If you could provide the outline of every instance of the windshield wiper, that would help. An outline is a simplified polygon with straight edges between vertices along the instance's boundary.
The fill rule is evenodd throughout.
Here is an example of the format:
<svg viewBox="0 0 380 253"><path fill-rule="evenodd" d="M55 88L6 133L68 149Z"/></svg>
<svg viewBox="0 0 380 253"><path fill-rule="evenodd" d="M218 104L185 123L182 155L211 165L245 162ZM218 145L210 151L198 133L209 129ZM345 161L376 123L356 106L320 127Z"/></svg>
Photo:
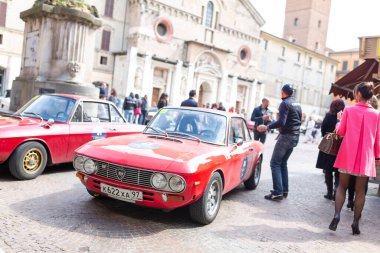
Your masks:
<svg viewBox="0 0 380 253"><path fill-rule="evenodd" d="M151 129L157 133L164 135L167 139L168 135L165 131L164 131L158 128L153 127L149 126L146 126L147 129Z"/></svg>
<svg viewBox="0 0 380 253"><path fill-rule="evenodd" d="M21 118L19 119L23 120L23 116L20 114L5 113L1 113L4 115L10 117L17 118Z"/></svg>
<svg viewBox="0 0 380 253"><path fill-rule="evenodd" d="M42 122L44 120L41 115L38 114L33 112L23 112L23 114L31 114L37 116Z"/></svg>
<svg viewBox="0 0 380 253"><path fill-rule="evenodd" d="M168 134L172 134L175 135L188 137L192 138L192 139L197 141L199 144L201 141L198 137L188 134L180 132L168 132Z"/></svg>

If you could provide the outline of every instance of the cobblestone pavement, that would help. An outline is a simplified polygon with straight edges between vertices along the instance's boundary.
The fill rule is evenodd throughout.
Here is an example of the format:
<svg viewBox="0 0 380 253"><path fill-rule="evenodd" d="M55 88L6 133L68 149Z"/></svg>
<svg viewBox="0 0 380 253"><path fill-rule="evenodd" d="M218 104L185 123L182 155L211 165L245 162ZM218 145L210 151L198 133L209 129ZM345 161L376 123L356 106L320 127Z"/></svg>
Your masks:
<svg viewBox="0 0 380 253"><path fill-rule="evenodd" d="M263 196L271 189L271 180L269 162L274 142L274 135L269 135L267 144L262 177L259 187L254 191L247 191L241 186L224 196L220 211L215 221L207 226L201 226L191 223L186 207L168 213L158 210L145 208L111 199L96 200L91 197L77 179L71 165L49 167L44 174L35 180L21 182L13 180L3 166L0 170L0 251L9 252L235 252L380 252L380 198L376 196L377 186L371 183L361 224L362 235L355 237L351 235L350 226L353 213L345 209L342 214L342 219L336 232L330 232L327 228L332 218L334 203L323 198L325 191L323 173L314 168L317 152L317 145L300 143L290 158L290 193L288 199L278 203L265 200Z"/></svg>

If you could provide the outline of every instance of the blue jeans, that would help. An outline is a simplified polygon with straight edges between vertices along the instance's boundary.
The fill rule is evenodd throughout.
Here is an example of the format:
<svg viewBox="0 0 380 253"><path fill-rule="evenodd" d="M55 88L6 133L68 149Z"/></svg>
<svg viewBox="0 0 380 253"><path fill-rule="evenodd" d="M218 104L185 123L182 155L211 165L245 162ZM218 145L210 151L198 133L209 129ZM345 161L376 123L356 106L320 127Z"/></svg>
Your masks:
<svg viewBox="0 0 380 253"><path fill-rule="evenodd" d="M299 135L290 135L280 134L274 149L273 152L270 164L272 173L273 187L273 195L281 195L285 192L289 192L288 179L288 171L287 162L293 150L293 148L297 146L299 139Z"/></svg>
<svg viewBox="0 0 380 253"><path fill-rule="evenodd" d="M139 122L140 125L145 125L145 121L147 114L147 110L142 110L142 114L140 115Z"/></svg>
<svg viewBox="0 0 380 253"><path fill-rule="evenodd" d="M125 119L126 117L127 122L132 123L133 123L133 117L134 113L133 110L125 110L124 113Z"/></svg>

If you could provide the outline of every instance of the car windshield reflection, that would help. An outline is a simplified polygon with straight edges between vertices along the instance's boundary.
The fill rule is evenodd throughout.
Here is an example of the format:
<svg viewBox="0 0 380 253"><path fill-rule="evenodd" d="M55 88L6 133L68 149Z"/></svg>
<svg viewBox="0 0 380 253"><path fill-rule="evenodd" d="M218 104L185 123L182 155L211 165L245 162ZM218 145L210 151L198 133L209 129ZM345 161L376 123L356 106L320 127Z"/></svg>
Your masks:
<svg viewBox="0 0 380 253"><path fill-rule="evenodd" d="M205 111L193 111L188 109L170 108L164 108L159 111L157 115L143 133L156 134L161 134L161 132L173 137L187 139L220 145L225 145L226 139L226 133L227 119L225 116Z"/></svg>
<svg viewBox="0 0 380 253"><path fill-rule="evenodd" d="M53 119L56 122L67 122L68 118L72 111L77 100L69 98L58 96L46 95L42 95L36 97L33 99L18 111L16 113L17 115L21 115L26 117L41 118L45 120Z"/></svg>

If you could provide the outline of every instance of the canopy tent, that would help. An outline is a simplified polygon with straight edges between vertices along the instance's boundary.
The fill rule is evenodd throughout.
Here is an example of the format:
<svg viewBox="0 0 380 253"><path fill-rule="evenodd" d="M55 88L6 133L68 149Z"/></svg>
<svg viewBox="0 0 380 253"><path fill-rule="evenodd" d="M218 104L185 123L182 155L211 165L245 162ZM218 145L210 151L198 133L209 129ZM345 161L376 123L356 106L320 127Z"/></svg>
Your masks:
<svg viewBox="0 0 380 253"><path fill-rule="evenodd" d="M375 95L379 95L380 91L380 86L377 86L380 84L380 80L373 76L377 76L379 68L379 64L378 60L374 59L367 59L363 63L340 79L333 83L330 90L330 94L332 94L336 96L340 96L351 99L354 99L353 92L354 89L357 84L364 81L372 81L375 86Z"/></svg>

